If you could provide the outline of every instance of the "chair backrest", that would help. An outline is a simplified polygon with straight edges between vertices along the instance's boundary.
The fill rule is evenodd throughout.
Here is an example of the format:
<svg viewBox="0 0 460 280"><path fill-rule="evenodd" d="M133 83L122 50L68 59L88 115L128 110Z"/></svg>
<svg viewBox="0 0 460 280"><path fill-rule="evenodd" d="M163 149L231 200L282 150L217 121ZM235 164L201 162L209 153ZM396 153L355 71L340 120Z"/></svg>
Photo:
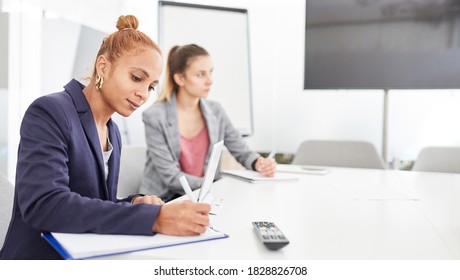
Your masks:
<svg viewBox="0 0 460 280"><path fill-rule="evenodd" d="M120 170L118 186L117 197L120 198L124 198L129 195L139 193L139 189L142 181L146 158L147 146L142 146L129 145L122 147L121 155Z"/></svg>
<svg viewBox="0 0 460 280"><path fill-rule="evenodd" d="M361 168L386 169L385 165L382 159L379 155L375 147L371 143L362 141L342 141L320 140L309 140L302 143L294 157L292 164L303 165L311 165L328 166Z"/></svg>
<svg viewBox="0 0 460 280"><path fill-rule="evenodd" d="M426 147L421 150L413 166L412 170L417 171L435 172L454 173L460 173L460 147Z"/></svg>
<svg viewBox="0 0 460 280"><path fill-rule="evenodd" d="M11 217L12 213L13 202L14 192L14 186L8 180L5 175L0 172L0 249L2 248Z"/></svg>

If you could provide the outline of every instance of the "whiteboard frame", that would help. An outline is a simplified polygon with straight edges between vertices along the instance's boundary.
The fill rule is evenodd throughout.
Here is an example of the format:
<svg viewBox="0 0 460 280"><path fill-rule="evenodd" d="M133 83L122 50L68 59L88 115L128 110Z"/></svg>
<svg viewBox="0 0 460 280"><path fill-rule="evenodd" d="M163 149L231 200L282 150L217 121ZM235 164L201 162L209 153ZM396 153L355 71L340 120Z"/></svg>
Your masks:
<svg viewBox="0 0 460 280"><path fill-rule="evenodd" d="M215 64L214 83L209 98L218 102L222 105L233 124L243 137L250 136L254 133L253 106L252 99L252 87L250 49L249 22L248 13L247 9L214 6L166 1L158 1L158 43L163 52L164 57L163 61L166 63L168 51L174 45L180 45L192 43L198 44L208 50L213 60L218 60L217 54L210 49L208 44L199 40L175 42L167 42L163 23L166 21L164 7L174 7L190 9L190 12L198 13L203 11L218 12L218 13L225 12L242 14L245 22L241 23L246 26L244 35L246 44L239 50L246 52L247 59L240 64L242 68L238 69L240 72L234 71L223 65ZM245 93L240 90L233 90L231 93L231 101L229 96L215 96L234 86L245 86ZM232 80L232 84L226 84L226 81L219 85L217 75ZM207 25L201 25L200 33L206 32ZM228 43L234 42L232 34L228 34ZM241 73L248 73L243 77L237 77L234 72ZM214 38L210 30L208 38ZM241 80L234 81L235 77ZM225 26L226 22L220 25ZM169 37L171 30L168 30ZM182 32L179 36L184 36ZM243 120L242 115L246 115ZM222 39L222 35L218 38ZM224 71L232 71L227 73ZM242 107L244 112L241 112Z"/></svg>

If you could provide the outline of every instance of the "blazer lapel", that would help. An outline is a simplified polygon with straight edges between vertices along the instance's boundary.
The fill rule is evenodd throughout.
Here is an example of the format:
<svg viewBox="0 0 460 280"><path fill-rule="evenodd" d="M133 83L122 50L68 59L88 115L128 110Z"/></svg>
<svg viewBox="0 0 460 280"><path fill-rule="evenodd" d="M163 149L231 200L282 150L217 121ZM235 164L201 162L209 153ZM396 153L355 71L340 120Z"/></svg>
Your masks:
<svg viewBox="0 0 460 280"><path fill-rule="evenodd" d="M205 99L200 99L200 104L201 110L207 126L210 144L210 146L207 153L205 161L205 167L208 164L212 151L211 147L216 143L223 139L217 139L218 135L219 135L218 130L219 125L217 119L213 113L211 109Z"/></svg>
<svg viewBox="0 0 460 280"><path fill-rule="evenodd" d="M64 87L73 99L77 112L79 115L81 124L85 133L93 154L96 158L97 164L99 170L100 178L99 178L103 185L102 193L105 194L106 198L109 198L106 181L104 177L105 173L101 147L94 119L91 110L82 90L85 87L75 80L73 80Z"/></svg>
<svg viewBox="0 0 460 280"><path fill-rule="evenodd" d="M216 118L208 104L205 99L200 99L200 105L202 113L206 123L210 140L210 146L211 146L223 139L217 139L218 135L218 126L219 128L218 122ZM212 149L208 149L208 153L210 154L211 150Z"/></svg>
<svg viewBox="0 0 460 280"><path fill-rule="evenodd" d="M109 138L113 148L108 164L109 166L109 173L107 179L107 184L109 192L109 200L116 201L116 193L117 187L115 182L117 182L117 177L119 173L120 164L121 142L121 137L119 133L118 129L115 123L110 119L107 125L109 130Z"/></svg>
<svg viewBox="0 0 460 280"><path fill-rule="evenodd" d="M171 151L173 151L173 155L175 158L175 160L179 160L180 154L180 138L178 121L176 105L176 94L174 91L171 95L171 98L169 102L164 102L165 106L166 116L166 126L165 130L167 143Z"/></svg>

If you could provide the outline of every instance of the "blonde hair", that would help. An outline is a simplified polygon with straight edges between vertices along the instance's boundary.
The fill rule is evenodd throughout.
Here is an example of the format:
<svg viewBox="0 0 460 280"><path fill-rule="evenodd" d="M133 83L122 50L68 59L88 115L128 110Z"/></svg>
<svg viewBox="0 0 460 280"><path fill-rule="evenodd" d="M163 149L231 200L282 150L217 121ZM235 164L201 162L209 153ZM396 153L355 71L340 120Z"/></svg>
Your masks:
<svg viewBox="0 0 460 280"><path fill-rule="evenodd" d="M101 55L106 55L110 62L115 64L120 57L127 53L140 52L146 48L152 48L156 50L161 54L161 50L157 44L147 35L137 30L139 23L138 19L132 15L123 16L123 15L118 18L116 25L118 31L114 32L104 39L98 52L97 57ZM93 73L93 79L96 75L96 64L95 62Z"/></svg>
<svg viewBox="0 0 460 280"><path fill-rule="evenodd" d="M157 98L157 101L163 101L165 100L169 101L171 96L172 92L177 91L179 86L177 84L174 80L174 75L178 73L184 73L187 69L193 59L199 56L209 56L209 53L203 48L195 44L190 44L186 45L180 46L177 45L172 47L169 52L166 66L165 71L165 76L163 86Z"/></svg>

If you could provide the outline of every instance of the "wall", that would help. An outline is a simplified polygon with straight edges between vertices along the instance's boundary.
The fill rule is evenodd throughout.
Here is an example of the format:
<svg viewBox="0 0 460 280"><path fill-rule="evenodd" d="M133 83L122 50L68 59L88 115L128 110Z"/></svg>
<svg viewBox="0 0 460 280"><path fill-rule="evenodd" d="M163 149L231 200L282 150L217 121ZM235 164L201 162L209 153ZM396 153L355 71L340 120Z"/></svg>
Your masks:
<svg viewBox="0 0 460 280"><path fill-rule="evenodd" d="M415 159L421 148L428 146L460 146L460 129L458 129L458 120L460 120L460 94L459 90L409 90L405 91L396 91L390 95L389 142L389 153L400 160Z"/></svg>
<svg viewBox="0 0 460 280"><path fill-rule="evenodd" d="M2 13L0 10L0 88L7 88L8 80L8 39L7 41L8 35L8 14L6 13Z"/></svg>
<svg viewBox="0 0 460 280"><path fill-rule="evenodd" d="M73 77L73 67L76 56L80 33L81 29L81 25L71 21L60 18L42 18L42 26L41 57L43 62L41 66L42 87L40 92L43 94L61 91L63 90L63 86L68 83L70 77ZM74 78L80 78L79 76Z"/></svg>
<svg viewBox="0 0 460 280"><path fill-rule="evenodd" d="M0 88L0 172L4 174L7 174L7 164L8 160L7 155L8 155L7 150L7 129L8 125L7 106L8 102L6 89L2 88Z"/></svg>
<svg viewBox="0 0 460 280"><path fill-rule="evenodd" d="M0 170L3 174L7 174L7 130L8 122L7 108L8 101L7 97L8 75L8 14L0 12Z"/></svg>

